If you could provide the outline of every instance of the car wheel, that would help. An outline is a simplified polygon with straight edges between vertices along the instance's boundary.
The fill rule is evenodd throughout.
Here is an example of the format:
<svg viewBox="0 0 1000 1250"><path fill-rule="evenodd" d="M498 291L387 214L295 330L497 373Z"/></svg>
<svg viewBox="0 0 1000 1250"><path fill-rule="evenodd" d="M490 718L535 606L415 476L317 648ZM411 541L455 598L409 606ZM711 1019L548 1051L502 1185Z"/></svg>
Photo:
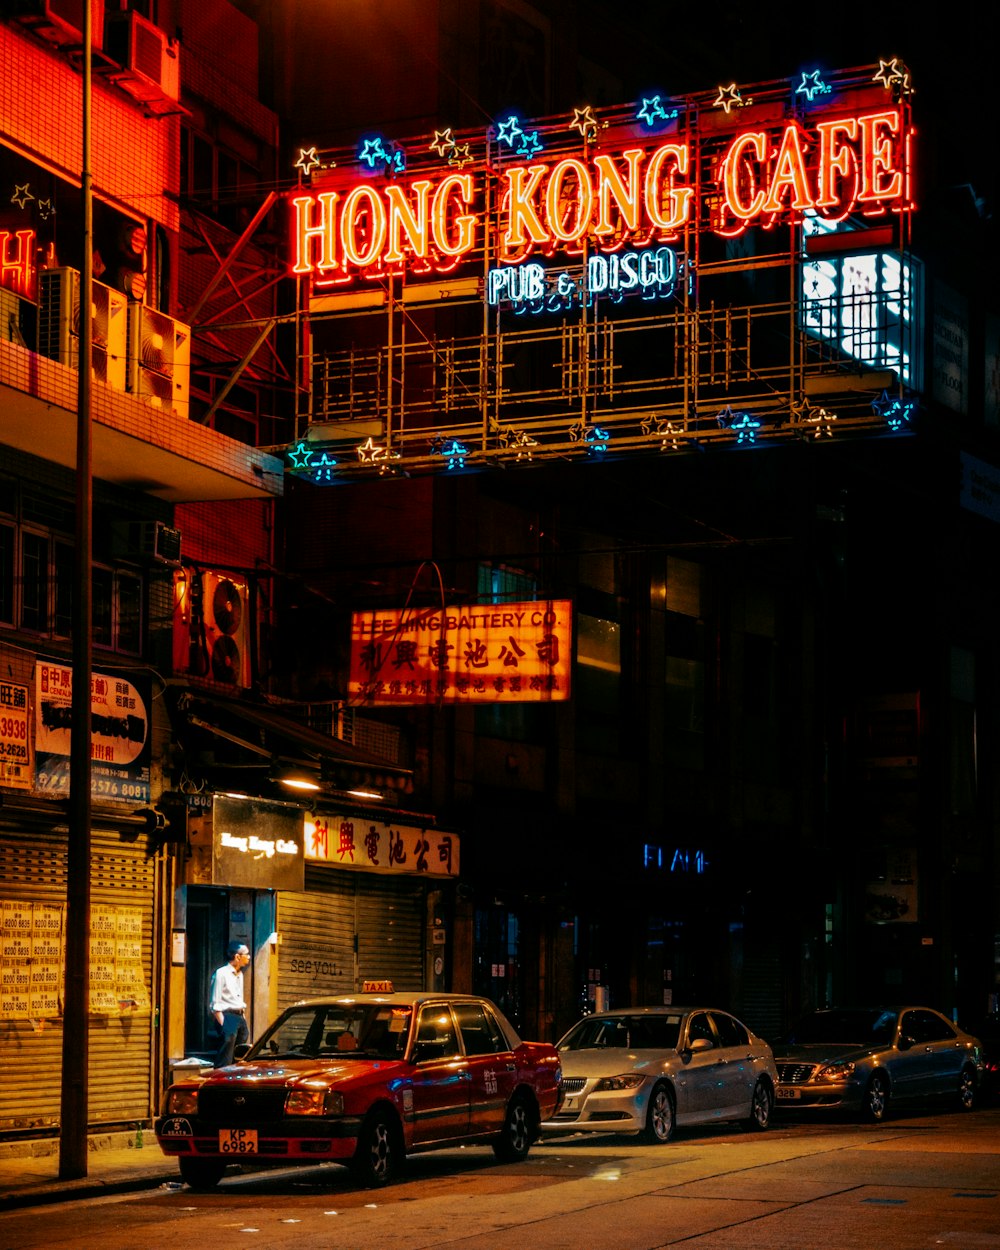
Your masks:
<svg viewBox="0 0 1000 1250"><path fill-rule="evenodd" d="M863 1110L864 1118L870 1122L875 1123L881 1122L888 1112L889 1094L888 1080L883 1073L877 1072L870 1077L864 1095Z"/></svg>
<svg viewBox="0 0 1000 1250"><path fill-rule="evenodd" d="M515 1095L508 1105L503 1127L499 1136L493 1144L493 1150L496 1157L503 1162L520 1162L527 1158L533 1138L533 1118L529 1104L523 1095Z"/></svg>
<svg viewBox="0 0 1000 1250"><path fill-rule="evenodd" d="M666 1084L660 1083L653 1088L648 1105L644 1135L645 1140L652 1144L664 1144L670 1141L674 1133L675 1121L675 1112L672 1093Z"/></svg>
<svg viewBox="0 0 1000 1250"><path fill-rule="evenodd" d="M223 1176L226 1166L224 1162L218 1160L181 1157L179 1161L179 1167L182 1180L191 1188L197 1190L209 1190L215 1188Z"/></svg>
<svg viewBox="0 0 1000 1250"><path fill-rule="evenodd" d="M373 1111L366 1119L359 1134L357 1147L351 1165L356 1177L368 1188L382 1187L392 1182L401 1170L404 1160L404 1150L398 1124L384 1111Z"/></svg>
<svg viewBox="0 0 1000 1250"><path fill-rule="evenodd" d="M977 1084L975 1071L970 1067L965 1067L960 1076L958 1091L958 1105L960 1110L967 1111L972 1110L977 1102Z"/></svg>
<svg viewBox="0 0 1000 1250"><path fill-rule="evenodd" d="M763 1131L769 1127L774 1099L773 1091L769 1082L763 1079L758 1079L755 1085L751 1101L750 1114L744 1122L746 1128L752 1131Z"/></svg>

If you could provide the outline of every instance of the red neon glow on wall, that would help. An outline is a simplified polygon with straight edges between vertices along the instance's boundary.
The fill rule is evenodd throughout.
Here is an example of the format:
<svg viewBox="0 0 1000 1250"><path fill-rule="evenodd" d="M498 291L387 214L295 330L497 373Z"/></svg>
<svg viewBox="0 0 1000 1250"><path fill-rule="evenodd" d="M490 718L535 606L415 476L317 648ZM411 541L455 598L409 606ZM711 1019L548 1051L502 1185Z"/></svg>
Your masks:
<svg viewBox="0 0 1000 1250"><path fill-rule="evenodd" d="M35 263L36 235L33 229L13 231L0 230L0 287L30 299L35 299Z"/></svg>

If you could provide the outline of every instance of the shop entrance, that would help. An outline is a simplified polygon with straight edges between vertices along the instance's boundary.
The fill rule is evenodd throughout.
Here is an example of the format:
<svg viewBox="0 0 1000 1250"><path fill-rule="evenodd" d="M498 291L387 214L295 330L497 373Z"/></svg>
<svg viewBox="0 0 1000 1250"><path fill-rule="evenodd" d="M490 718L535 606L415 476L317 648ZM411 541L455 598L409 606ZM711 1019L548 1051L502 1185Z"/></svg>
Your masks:
<svg viewBox="0 0 1000 1250"><path fill-rule="evenodd" d="M190 886L187 891L187 963L185 1015L185 1054L190 1057L212 1058L217 1047L209 1009L209 999L212 981L216 969L226 962L226 948L231 939L250 942L250 926L238 924L239 910L232 908L231 891L212 887ZM252 966L243 973L249 1003Z"/></svg>

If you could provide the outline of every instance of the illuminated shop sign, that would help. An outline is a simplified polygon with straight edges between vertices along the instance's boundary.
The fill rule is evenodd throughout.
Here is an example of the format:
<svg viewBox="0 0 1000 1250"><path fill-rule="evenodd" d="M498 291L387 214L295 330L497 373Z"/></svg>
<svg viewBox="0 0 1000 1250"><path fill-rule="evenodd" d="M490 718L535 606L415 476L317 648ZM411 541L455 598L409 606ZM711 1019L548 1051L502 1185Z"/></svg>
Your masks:
<svg viewBox="0 0 1000 1250"><path fill-rule="evenodd" d="M379 611L353 614L349 695L352 701L376 705L463 704L503 704L521 702L561 701L569 699L572 656L572 601L562 600L494 605L468 605L435 609Z"/></svg>
<svg viewBox="0 0 1000 1250"><path fill-rule="evenodd" d="M731 237L753 226L768 228L781 221L799 221L809 211L831 219L852 215L878 216L910 206L911 132L902 105L776 122L773 107L755 123L733 133L679 134L647 147L632 143L554 160L536 159L442 176L360 182L326 188L324 184L291 199L294 273L338 281L406 272L448 271L469 258L487 237L487 207L492 204L499 266L520 264L533 253L581 255L585 247L603 256L618 254L620 280L643 284L642 252L654 248L644 265L647 285L652 286L666 260L655 245L677 241L689 227ZM509 278L491 274L490 287L496 301ZM611 281L611 266L587 275ZM529 287L538 281L537 273L517 279Z"/></svg>
<svg viewBox="0 0 1000 1250"><path fill-rule="evenodd" d="M304 817L301 810L293 805L272 803L257 798L216 794L213 799L213 847L212 884L249 888L302 890L304 880L304 860L303 853Z"/></svg>
<svg viewBox="0 0 1000 1250"><path fill-rule="evenodd" d="M460 865L460 843L457 835L443 831L358 817L319 814L305 820L305 858L310 861L386 874L402 874L458 878Z"/></svg>
<svg viewBox="0 0 1000 1250"><path fill-rule="evenodd" d="M34 229L19 229L15 231L0 229L0 287L30 299L35 297L35 285L36 235Z"/></svg>
<svg viewBox="0 0 1000 1250"><path fill-rule="evenodd" d="M516 313L557 312L583 306L602 296L616 303L634 294L646 299L665 299L677 291L679 263L672 248L661 246L641 252L631 251L592 256L576 271L547 269L536 262L491 268L487 281L487 302L494 306L509 304Z"/></svg>

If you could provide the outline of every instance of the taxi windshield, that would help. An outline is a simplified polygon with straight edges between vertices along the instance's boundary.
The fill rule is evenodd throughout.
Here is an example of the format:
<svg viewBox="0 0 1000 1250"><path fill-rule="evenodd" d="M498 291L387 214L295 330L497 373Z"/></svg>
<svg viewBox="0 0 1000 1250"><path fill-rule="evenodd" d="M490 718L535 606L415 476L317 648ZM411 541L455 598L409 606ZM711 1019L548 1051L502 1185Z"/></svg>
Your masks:
<svg viewBox="0 0 1000 1250"><path fill-rule="evenodd" d="M343 1004L298 1006L290 1008L274 1022L247 1054L246 1060L338 1058L347 1060L355 1058L401 1059L405 1053L412 1014L410 1008L376 1003L347 1003Z"/></svg>

